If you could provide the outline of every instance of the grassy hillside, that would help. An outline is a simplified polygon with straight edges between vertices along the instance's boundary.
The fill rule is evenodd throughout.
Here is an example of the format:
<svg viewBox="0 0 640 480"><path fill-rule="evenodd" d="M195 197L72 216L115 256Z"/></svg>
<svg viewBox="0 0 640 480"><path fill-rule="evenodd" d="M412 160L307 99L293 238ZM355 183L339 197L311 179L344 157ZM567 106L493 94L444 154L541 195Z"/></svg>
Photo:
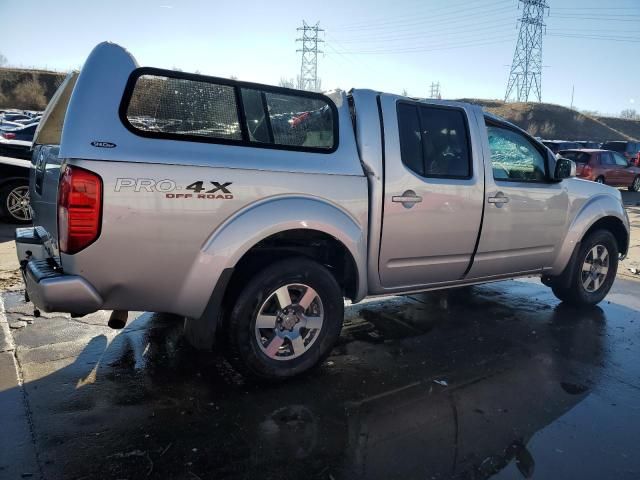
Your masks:
<svg viewBox="0 0 640 480"><path fill-rule="evenodd" d="M47 103L51 98L65 77L63 73L38 70L34 70L7 68L0 68L0 108L11 108L41 110L45 108Z"/></svg>
<svg viewBox="0 0 640 480"><path fill-rule="evenodd" d="M620 118L602 117L595 117L599 121L616 130L636 140L640 140L640 121L636 120L629 120Z"/></svg>
<svg viewBox="0 0 640 480"><path fill-rule="evenodd" d="M463 100L480 105L487 111L505 118L534 135L546 139L583 140L605 141L610 140L625 140L640 138L640 122L634 121L625 121L620 119L598 118L591 117L570 109L557 105L542 103L507 103L497 100L465 99Z"/></svg>

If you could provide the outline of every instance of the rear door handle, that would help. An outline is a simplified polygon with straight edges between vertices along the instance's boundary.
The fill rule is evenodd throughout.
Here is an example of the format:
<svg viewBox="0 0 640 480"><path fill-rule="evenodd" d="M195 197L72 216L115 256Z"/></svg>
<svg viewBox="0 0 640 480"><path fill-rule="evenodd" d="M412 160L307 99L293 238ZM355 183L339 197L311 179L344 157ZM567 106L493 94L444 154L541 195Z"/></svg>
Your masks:
<svg viewBox="0 0 640 480"><path fill-rule="evenodd" d="M497 205L496 206L496 207L501 208L503 204L505 204L509 202L509 198L505 196L503 192L497 192L494 196L488 197L488 203Z"/></svg>
<svg viewBox="0 0 640 480"><path fill-rule="evenodd" d="M414 191L410 190L406 190L402 195L398 196L392 196L392 202L398 203L402 203L405 208L410 208L416 203L422 202L422 197L417 195Z"/></svg>

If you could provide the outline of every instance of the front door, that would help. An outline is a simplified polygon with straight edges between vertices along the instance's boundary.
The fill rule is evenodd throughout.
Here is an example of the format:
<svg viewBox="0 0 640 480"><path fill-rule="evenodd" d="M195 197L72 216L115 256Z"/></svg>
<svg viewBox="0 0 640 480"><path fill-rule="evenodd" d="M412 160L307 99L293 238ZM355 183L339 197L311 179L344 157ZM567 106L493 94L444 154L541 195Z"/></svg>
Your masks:
<svg viewBox="0 0 640 480"><path fill-rule="evenodd" d="M622 186L631 186L635 178L635 173L633 167L631 167L628 161L622 154L615 152L611 152L612 155L617 168L616 170L617 176L617 185Z"/></svg>
<svg viewBox="0 0 640 480"><path fill-rule="evenodd" d="M491 120L486 125L486 157L491 158L486 163L486 189L484 218L481 237L472 267L467 278L478 278L536 271L540 271L545 267L550 267L566 230L568 206L568 195L562 183L550 181L545 149L537 142L512 126Z"/></svg>
<svg viewBox="0 0 640 480"><path fill-rule="evenodd" d="M431 103L400 100L393 96L380 96L384 125L385 161L385 180L382 230L379 261L380 280L384 288L410 287L458 280L463 277L470 263L481 225L484 182L482 148L474 109L457 107L443 102Z"/></svg>
<svg viewBox="0 0 640 480"><path fill-rule="evenodd" d="M604 176L604 183L612 186L616 186L620 183L619 167L616 163L612 152L600 152L600 162L602 173L603 178Z"/></svg>

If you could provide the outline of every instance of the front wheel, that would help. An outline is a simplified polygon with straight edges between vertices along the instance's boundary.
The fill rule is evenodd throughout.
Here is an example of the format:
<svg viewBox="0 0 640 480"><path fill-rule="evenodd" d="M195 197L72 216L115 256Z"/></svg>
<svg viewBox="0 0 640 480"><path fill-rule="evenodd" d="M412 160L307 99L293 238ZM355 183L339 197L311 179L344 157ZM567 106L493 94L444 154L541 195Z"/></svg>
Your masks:
<svg viewBox="0 0 640 480"><path fill-rule="evenodd" d="M555 296L564 302L579 306L594 305L602 301L612 287L617 271L619 251L615 237L607 230L597 230L585 237L582 242L579 251L571 268L571 274L568 288L552 287Z"/></svg>
<svg viewBox="0 0 640 480"><path fill-rule="evenodd" d="M640 175L636 176L633 182L628 188L629 191L636 192L640 192Z"/></svg>
<svg viewBox="0 0 640 480"><path fill-rule="evenodd" d="M242 372L263 380L282 380L303 373L321 362L329 353L339 336L343 321L344 305L341 289L335 278L324 266L305 258L293 258L274 263L255 275L237 297L227 320L226 336L228 357L231 363Z"/></svg>

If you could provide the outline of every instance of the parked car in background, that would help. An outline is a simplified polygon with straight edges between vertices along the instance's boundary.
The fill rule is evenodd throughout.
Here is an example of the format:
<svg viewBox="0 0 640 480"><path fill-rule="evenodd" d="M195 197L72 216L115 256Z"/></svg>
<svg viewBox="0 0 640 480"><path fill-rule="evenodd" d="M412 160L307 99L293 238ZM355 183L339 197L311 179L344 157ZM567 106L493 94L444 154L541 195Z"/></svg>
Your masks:
<svg viewBox="0 0 640 480"><path fill-rule="evenodd" d="M0 155L17 158L30 159L31 155L32 142L38 123L25 126L21 126L17 128L9 129L0 131Z"/></svg>
<svg viewBox="0 0 640 480"><path fill-rule="evenodd" d="M30 223L31 219L31 212L29 202L29 180L30 162L26 160L16 159L12 158L0 157L0 217L5 221L12 223L23 224Z"/></svg>
<svg viewBox="0 0 640 480"><path fill-rule="evenodd" d="M2 118L5 120L12 121L24 120L28 120L32 118L32 116L25 113L11 112L6 112L2 114Z"/></svg>
<svg viewBox="0 0 640 480"><path fill-rule="evenodd" d="M0 133L3 131L18 128L22 128L23 124L16 122L3 119L5 118L0 117Z"/></svg>
<svg viewBox="0 0 640 480"><path fill-rule="evenodd" d="M600 149L602 144L600 142L590 141L577 141L574 143L578 143L580 146L580 148L595 149Z"/></svg>
<svg viewBox="0 0 640 480"><path fill-rule="evenodd" d="M577 176L586 179L616 187L626 187L631 191L640 191L640 168L631 164L618 152L604 150L586 149L580 150L563 150L559 152L562 157L574 161L577 167Z"/></svg>
<svg viewBox="0 0 640 480"><path fill-rule="evenodd" d="M603 144L601 148L607 150L615 151L625 156L626 159L631 163L636 166L640 166L640 142L632 141L608 141Z"/></svg>
<svg viewBox="0 0 640 480"><path fill-rule="evenodd" d="M546 146L556 155L560 150L579 149L583 147L577 142L573 142L560 140L543 140L542 143Z"/></svg>
<svg viewBox="0 0 640 480"><path fill-rule="evenodd" d="M17 120L14 122L23 126L30 125L35 123L35 124L39 123L39 122L41 118L40 116L35 116L37 117L31 117L27 119Z"/></svg>

